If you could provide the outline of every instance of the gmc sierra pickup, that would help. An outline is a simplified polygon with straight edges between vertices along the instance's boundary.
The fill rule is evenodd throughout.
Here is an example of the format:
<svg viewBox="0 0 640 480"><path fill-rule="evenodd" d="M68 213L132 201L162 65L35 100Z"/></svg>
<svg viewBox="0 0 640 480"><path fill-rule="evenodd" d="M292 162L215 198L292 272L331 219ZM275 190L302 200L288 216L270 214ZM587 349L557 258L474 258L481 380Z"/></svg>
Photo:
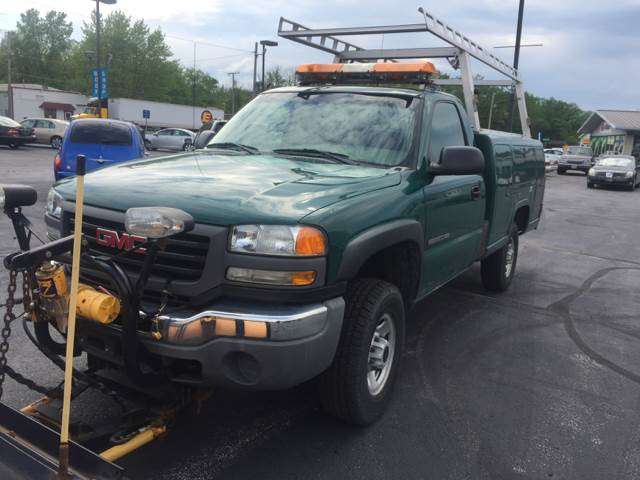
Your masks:
<svg viewBox="0 0 640 480"><path fill-rule="evenodd" d="M171 381L196 386L222 384L255 389L284 389L317 377L321 400L327 411L353 424L369 424L383 413L399 371L405 336L405 319L412 306L480 261L482 282L489 291L506 291L516 272L519 236L539 225L545 185L544 153L540 142L514 134L472 130L460 100L430 87L420 90L390 87L320 85L279 88L262 93L236 114L203 150L115 165L86 175L84 230L90 252L113 258L135 283L143 261L145 237L125 227L125 212L134 207L171 207L188 213L195 221L194 229L171 237L162 243L142 298L150 307L142 310L137 334L145 351L143 368ZM119 321L106 325L79 319L76 348L87 353L90 364L115 369L122 368ZM73 226L75 179L60 180L49 193L46 220L51 240L70 233ZM83 282L99 285L100 279L88 265L83 267Z"/></svg>

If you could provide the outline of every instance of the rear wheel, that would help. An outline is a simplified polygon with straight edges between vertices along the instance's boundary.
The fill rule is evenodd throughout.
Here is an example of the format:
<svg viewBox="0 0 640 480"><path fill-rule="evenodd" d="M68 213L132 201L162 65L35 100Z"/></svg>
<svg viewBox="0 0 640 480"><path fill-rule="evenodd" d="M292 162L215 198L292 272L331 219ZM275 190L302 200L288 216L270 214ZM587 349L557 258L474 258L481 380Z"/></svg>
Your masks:
<svg viewBox="0 0 640 480"><path fill-rule="evenodd" d="M320 377L320 395L324 409L329 413L349 423L357 425L368 425L375 421L383 414L389 401L398 370L404 341L404 304L399 290L392 284L376 279L357 279L350 285L346 299L347 303L340 341L332 365Z"/></svg>
<svg viewBox="0 0 640 480"><path fill-rule="evenodd" d="M518 252L518 233L515 224L511 230L509 239L506 245L486 258L481 261L481 274L483 286L489 291L500 292L507 290L515 274Z"/></svg>
<svg viewBox="0 0 640 480"><path fill-rule="evenodd" d="M59 150L61 148L62 144L62 138L59 136L53 136L50 140L50 146L55 149Z"/></svg>
<svg viewBox="0 0 640 480"><path fill-rule="evenodd" d="M593 188L594 186L593 182L587 182L587 188Z"/></svg>
<svg viewBox="0 0 640 480"><path fill-rule="evenodd" d="M145 148L147 151L151 151L155 149L154 148L152 144L149 140L145 140L144 142Z"/></svg>
<svg viewBox="0 0 640 480"><path fill-rule="evenodd" d="M19 148L20 146L19 144L15 143L9 143L9 147L14 150Z"/></svg>
<svg viewBox="0 0 640 480"><path fill-rule="evenodd" d="M557 173L560 174L564 174L566 173L566 169L565 169L558 167L557 169Z"/></svg>

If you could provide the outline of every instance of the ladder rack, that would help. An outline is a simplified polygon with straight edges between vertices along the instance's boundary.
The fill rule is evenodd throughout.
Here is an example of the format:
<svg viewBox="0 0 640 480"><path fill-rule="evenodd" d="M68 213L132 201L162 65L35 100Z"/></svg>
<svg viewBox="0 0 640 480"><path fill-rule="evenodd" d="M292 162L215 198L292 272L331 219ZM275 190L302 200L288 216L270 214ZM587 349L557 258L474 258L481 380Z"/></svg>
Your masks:
<svg viewBox="0 0 640 480"><path fill-rule="evenodd" d="M370 61L396 61L404 59L431 58L446 58L454 68L460 69L461 79L446 79L434 80L435 85L461 85L463 90L465 106L472 125L476 130L480 130L480 124L475 95L475 87L484 85L501 86L510 86L514 88L524 137L530 137L530 121L527 113L523 83L517 70L489 52L488 50L433 15L419 8L425 22L415 24L317 29L312 29L292 20L280 18L278 30L279 36L333 55L335 62L342 63ZM375 35L418 32L430 33L447 43L447 47L421 48L367 49L337 38L338 36ZM478 80L473 78L470 63L471 56L507 78L506 80Z"/></svg>

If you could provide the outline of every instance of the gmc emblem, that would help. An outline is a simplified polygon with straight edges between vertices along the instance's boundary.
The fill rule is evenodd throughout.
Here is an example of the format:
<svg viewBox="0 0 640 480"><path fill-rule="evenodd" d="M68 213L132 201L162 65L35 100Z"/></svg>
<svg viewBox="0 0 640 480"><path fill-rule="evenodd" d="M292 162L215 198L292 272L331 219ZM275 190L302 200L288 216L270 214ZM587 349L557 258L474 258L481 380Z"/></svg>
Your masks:
<svg viewBox="0 0 640 480"><path fill-rule="evenodd" d="M145 243L148 240L144 237L123 233L118 233L117 231L100 228L97 228L95 236L97 244L107 247L120 250L132 250L136 253L142 254L146 252L146 248L141 247L139 248L135 248L137 244Z"/></svg>

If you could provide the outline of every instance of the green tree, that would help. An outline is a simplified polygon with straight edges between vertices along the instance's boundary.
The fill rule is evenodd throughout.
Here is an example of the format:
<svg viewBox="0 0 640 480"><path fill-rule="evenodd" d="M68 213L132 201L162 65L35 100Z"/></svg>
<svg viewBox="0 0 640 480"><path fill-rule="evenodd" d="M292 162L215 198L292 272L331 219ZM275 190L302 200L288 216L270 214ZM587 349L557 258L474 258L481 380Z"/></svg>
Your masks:
<svg viewBox="0 0 640 480"><path fill-rule="evenodd" d="M296 83L294 71L286 72L278 66L275 66L267 71L266 76L266 89L273 88L295 85Z"/></svg>
<svg viewBox="0 0 640 480"><path fill-rule="evenodd" d="M50 10L43 18L37 9L30 9L21 14L20 19L17 23L15 32L12 33L11 49L12 55L12 73L14 82L31 83L43 83L55 87L64 87L67 82L65 72L68 67L68 61L74 43L71 39L73 28L71 22L67 21L66 13ZM6 66L7 45L5 37L2 43L2 77L6 79Z"/></svg>

